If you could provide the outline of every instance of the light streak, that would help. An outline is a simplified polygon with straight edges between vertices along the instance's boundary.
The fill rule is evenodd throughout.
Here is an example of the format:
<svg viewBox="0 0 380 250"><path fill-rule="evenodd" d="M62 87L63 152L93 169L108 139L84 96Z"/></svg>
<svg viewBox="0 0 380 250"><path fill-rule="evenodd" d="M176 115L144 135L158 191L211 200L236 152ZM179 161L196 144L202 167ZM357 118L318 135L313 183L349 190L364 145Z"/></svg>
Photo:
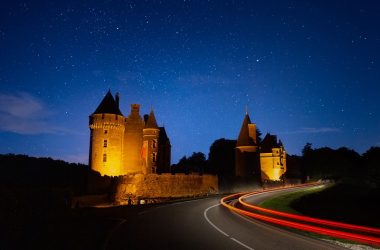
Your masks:
<svg viewBox="0 0 380 250"><path fill-rule="evenodd" d="M229 201L238 199L239 202L248 196L256 194L278 190L284 189L286 188L277 188L268 190L248 193L242 194L244 193L233 194L225 197L220 200L221 204L225 207L237 213L251 217L257 219L279 225L293 228L301 230L330 236L338 238L346 239L359 242L376 245L380 246L380 238L372 236L343 231L311 225L301 223L272 217L237 208L237 207L228 204ZM301 216L304 221L311 220L315 223L322 222L321 224L328 222L331 224L328 226L333 226L342 228L353 229L367 232L376 233L380 230L375 228L364 227L360 226L337 222L316 219L311 217ZM278 215L283 215L278 213L283 213L275 210L270 210L269 214L270 213ZM285 212L288 215L283 217L291 218L293 216ZM254 206L244 202L244 206L248 205L250 206ZM259 211L263 211L260 207ZM303 186L311 186L309 185L304 185ZM298 185L298 187L302 185Z"/></svg>

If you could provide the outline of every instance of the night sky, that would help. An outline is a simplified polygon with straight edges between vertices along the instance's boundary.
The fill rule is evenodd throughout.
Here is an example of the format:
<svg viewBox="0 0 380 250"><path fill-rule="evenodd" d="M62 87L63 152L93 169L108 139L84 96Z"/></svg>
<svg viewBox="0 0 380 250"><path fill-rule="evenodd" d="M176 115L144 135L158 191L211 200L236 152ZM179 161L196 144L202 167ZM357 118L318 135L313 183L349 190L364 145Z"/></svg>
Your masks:
<svg viewBox="0 0 380 250"><path fill-rule="evenodd" d="M153 106L159 126L165 125L172 144L172 163L176 163L182 156L197 151L208 153L211 142L220 138L237 139L247 105L251 119L263 133L277 134L289 154L299 154L307 141L315 147L328 146L334 148L345 146L362 153L372 146L380 146L380 1L374 1L129 1L9 1L0 2L0 153L19 153L87 163L89 146L88 116L94 111L108 90L120 93L121 111L128 116L131 103L140 103L142 114L148 113Z"/></svg>

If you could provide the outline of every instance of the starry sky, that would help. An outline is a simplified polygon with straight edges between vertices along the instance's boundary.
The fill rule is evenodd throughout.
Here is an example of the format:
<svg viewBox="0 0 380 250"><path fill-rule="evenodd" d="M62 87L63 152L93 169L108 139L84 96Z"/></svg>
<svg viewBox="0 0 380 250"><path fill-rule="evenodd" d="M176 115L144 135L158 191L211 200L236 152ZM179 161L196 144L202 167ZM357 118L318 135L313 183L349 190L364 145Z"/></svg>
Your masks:
<svg viewBox="0 0 380 250"><path fill-rule="evenodd" d="M88 163L89 138L88 117L96 108L108 90L120 93L121 111L128 116L132 102L141 104L141 113L146 114L153 107L159 126L164 125L172 143L172 163L176 163L182 156L201 151L207 155L212 142L220 138L236 139L247 107L251 118L262 132L276 134L283 142L288 154L299 154L307 141L315 147L328 146L334 148L345 146L362 153L372 146L380 146L380 1L139 1L28 1L6 0L0 2L0 153L18 153Z"/></svg>

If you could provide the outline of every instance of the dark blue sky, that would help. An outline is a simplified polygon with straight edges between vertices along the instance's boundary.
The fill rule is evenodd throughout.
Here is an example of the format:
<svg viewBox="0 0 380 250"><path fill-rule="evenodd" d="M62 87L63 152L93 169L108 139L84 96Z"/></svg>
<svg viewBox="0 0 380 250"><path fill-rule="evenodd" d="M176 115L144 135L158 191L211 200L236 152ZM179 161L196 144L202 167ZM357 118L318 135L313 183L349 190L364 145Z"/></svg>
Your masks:
<svg viewBox="0 0 380 250"><path fill-rule="evenodd" d="M289 154L299 154L307 141L318 147L325 146L334 147L346 146L362 153L371 146L380 146L380 3L376 1L149 1L8 1L0 2L0 153L20 153L39 156L49 156L70 161L87 162L89 141L88 117L95 109L109 88L114 92L119 91L121 95L121 110L127 116L131 103L140 103L144 114L153 106L159 125L165 125L172 144L173 163L197 150L207 154L212 141L221 138L237 139L247 104L252 119L264 134L268 132L278 135Z"/></svg>

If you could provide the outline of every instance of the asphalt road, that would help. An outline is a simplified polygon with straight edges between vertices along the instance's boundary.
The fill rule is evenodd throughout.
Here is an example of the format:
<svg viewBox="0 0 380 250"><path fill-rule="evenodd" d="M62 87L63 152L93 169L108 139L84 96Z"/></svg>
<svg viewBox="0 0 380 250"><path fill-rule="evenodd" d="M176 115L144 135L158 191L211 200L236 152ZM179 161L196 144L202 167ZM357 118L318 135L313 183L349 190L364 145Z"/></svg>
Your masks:
<svg viewBox="0 0 380 250"><path fill-rule="evenodd" d="M246 218L231 212L227 209L219 205L219 198L211 198L175 203L158 207L142 212L136 216L125 221L113 230L104 247L106 249L222 249L289 249L293 250L300 249L341 249L343 248L320 240L310 238L251 219ZM253 203L286 191L273 192L262 195L249 197L249 202Z"/></svg>

